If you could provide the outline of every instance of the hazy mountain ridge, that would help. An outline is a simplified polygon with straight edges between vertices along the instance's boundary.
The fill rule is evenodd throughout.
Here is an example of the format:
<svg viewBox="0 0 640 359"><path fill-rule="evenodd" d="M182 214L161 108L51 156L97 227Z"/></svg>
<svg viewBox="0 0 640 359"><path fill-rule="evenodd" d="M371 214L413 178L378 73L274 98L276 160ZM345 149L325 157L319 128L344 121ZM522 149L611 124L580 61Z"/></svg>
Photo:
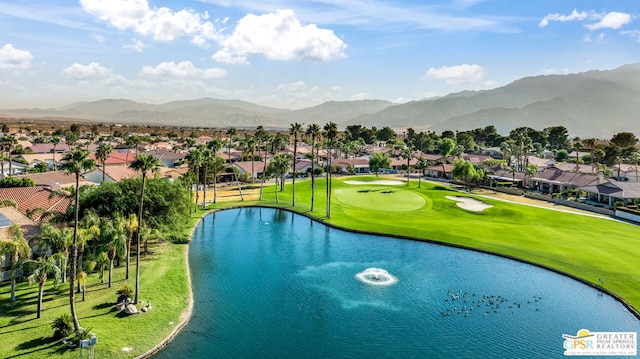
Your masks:
<svg viewBox="0 0 640 359"><path fill-rule="evenodd" d="M323 124L333 120L342 128L352 124L381 127L426 129L438 132L445 130L468 130L493 124L502 133L507 133L516 127L527 126L538 129L558 125L566 126L572 135L606 137L621 131L629 131L640 135L640 62L605 71L595 70L576 74L535 76L522 78L502 87L491 90L457 92L442 97L413 101L401 104L380 100L332 101L299 110L280 109L238 100L228 100L208 98L170 102L159 105L140 103L124 99L108 99L91 102L79 102L55 109L17 109L0 111L14 117L66 117L113 123L132 123L169 126L254 128L260 125L268 129L287 129L292 122Z"/></svg>

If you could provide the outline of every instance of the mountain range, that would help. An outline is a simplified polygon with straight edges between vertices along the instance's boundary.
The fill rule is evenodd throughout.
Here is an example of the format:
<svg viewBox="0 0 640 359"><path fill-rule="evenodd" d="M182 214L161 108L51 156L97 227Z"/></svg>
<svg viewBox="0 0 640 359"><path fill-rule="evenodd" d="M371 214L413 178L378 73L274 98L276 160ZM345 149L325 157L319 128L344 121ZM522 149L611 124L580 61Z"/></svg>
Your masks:
<svg viewBox="0 0 640 359"><path fill-rule="evenodd" d="M607 138L618 132L627 131L640 135L640 62L605 71L597 70L574 74L526 77L499 88L481 91L465 91L444 96L398 104L381 100L333 101L298 110L279 109L243 101L205 98L195 100L175 101L157 105L136 102L124 99L108 99L91 102L81 102L54 109L0 109L4 117L23 118L60 118L112 123L221 128L254 128L260 125L267 129L287 129L292 122L325 124L331 120L343 128L354 123L369 127L413 128L418 131L468 130L493 125L502 135L522 125L540 130L552 126L565 126L572 136Z"/></svg>

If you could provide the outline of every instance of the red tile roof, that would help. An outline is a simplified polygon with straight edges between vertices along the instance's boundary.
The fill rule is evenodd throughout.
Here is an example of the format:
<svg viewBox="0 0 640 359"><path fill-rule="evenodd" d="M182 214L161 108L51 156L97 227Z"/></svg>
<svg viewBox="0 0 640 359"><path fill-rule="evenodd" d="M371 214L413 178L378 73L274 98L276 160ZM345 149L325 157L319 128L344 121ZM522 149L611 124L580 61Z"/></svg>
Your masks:
<svg viewBox="0 0 640 359"><path fill-rule="evenodd" d="M9 199L15 201L18 205L18 211L25 215L29 211L39 208L43 208L47 211L57 211L64 214L71 203L70 198L54 194L51 199L49 198L52 193L50 189L44 186L36 186L34 187L24 187L0 188L0 201Z"/></svg>

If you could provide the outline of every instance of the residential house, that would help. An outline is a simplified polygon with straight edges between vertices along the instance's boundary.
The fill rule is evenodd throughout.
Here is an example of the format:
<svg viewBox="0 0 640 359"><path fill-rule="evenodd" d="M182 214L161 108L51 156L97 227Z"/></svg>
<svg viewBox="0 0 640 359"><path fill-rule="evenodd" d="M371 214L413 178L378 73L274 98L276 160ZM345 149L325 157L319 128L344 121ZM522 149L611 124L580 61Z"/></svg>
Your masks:
<svg viewBox="0 0 640 359"><path fill-rule="evenodd" d="M46 220L50 217L41 218L43 213L54 213L52 212L66 213L67 209L73 200L68 196L58 194L54 193L50 187L44 186L35 186L33 187L22 187L0 188L0 201L10 200L16 203L19 212L28 217L31 215L37 220Z"/></svg>
<svg viewBox="0 0 640 359"><path fill-rule="evenodd" d="M402 170L403 166L407 166L407 159L403 158L394 157L390 158L391 162L391 168L398 171ZM409 163L410 167L414 167L417 163L419 161L415 158L410 158Z"/></svg>
<svg viewBox="0 0 640 359"><path fill-rule="evenodd" d="M336 166L337 168L341 168L341 172L345 173L349 173L349 168L352 167L355 174L370 174L371 172L369 166L369 159L365 158L357 158L353 159L336 159L332 160L332 165Z"/></svg>
<svg viewBox="0 0 640 359"><path fill-rule="evenodd" d="M48 171L50 172L28 174L28 175L15 176L17 180L27 177L34 181L36 186L46 186L50 188L57 189L75 186L75 174L68 174L63 171ZM80 178L79 184L80 186L87 185L94 185L100 182L95 182L87 180L83 177Z"/></svg>
<svg viewBox="0 0 640 359"><path fill-rule="evenodd" d="M576 172L580 173L595 174L599 173L597 167L593 165L581 164L576 165L575 163L568 163L558 163L554 165L554 167L567 172Z"/></svg>
<svg viewBox="0 0 640 359"><path fill-rule="evenodd" d="M264 161L240 161L232 163L232 167L238 170L240 175L241 176L246 173L249 179L257 179L262 178L262 175L265 169Z"/></svg>
<svg viewBox="0 0 640 359"><path fill-rule="evenodd" d="M636 200L640 199L640 183L623 182L612 180L608 180L601 183L596 183L586 186L580 187L579 190L587 192L587 200L605 204L609 206L614 206L615 202L620 201L626 205L632 203Z"/></svg>
<svg viewBox="0 0 640 359"><path fill-rule="evenodd" d="M58 160L63 153L68 152L68 147L62 143L55 145L51 143L36 143L29 147L25 147L25 149L29 149L35 153L47 153L53 155L55 147L55 156Z"/></svg>
<svg viewBox="0 0 640 359"><path fill-rule="evenodd" d="M15 223L19 226L25 239L32 249L32 253L36 253L39 251L37 238L40 236L40 227L34 222L12 207L2 207L0 210L0 242L9 239L9 230ZM0 281L10 280L11 276L11 268L13 264L9 253L0 253Z"/></svg>
<svg viewBox="0 0 640 359"><path fill-rule="evenodd" d="M453 179L452 170L454 165L447 163L442 163L426 168L425 168L424 172L427 177L431 177L441 179Z"/></svg>
<svg viewBox="0 0 640 359"><path fill-rule="evenodd" d="M52 154L21 154L16 157L23 159L27 164L28 168L33 168L40 163L45 163L49 170L55 169L60 163L58 161L63 156L58 156L55 163Z"/></svg>
<svg viewBox="0 0 640 359"><path fill-rule="evenodd" d="M639 168L634 164L626 164L622 164L613 166L612 170L613 174L617 179L619 181L629 182L636 183L640 182L639 177L640 168Z"/></svg>
<svg viewBox="0 0 640 359"><path fill-rule="evenodd" d="M500 168L496 168L486 172L486 176L492 180L496 182L510 182L512 186L520 187L524 187L525 177L525 173L517 171L510 171L506 169Z"/></svg>
<svg viewBox="0 0 640 359"><path fill-rule="evenodd" d="M185 157L186 153L176 153L172 151L158 149L153 151L145 151L145 154L150 155L158 159L162 166L171 168L175 167L175 163L181 160Z"/></svg>
<svg viewBox="0 0 640 359"><path fill-rule="evenodd" d="M22 174L26 172L26 170L27 166L21 163L11 161L11 165L8 160L7 162L6 160L2 160L3 164L0 167L0 178L4 178L6 176L14 176Z"/></svg>
<svg viewBox="0 0 640 359"><path fill-rule="evenodd" d="M545 169L531 178L530 181L529 187L533 190L549 194L562 192L567 189L575 189L591 185L598 182L598 175L564 171L555 167L550 167Z"/></svg>

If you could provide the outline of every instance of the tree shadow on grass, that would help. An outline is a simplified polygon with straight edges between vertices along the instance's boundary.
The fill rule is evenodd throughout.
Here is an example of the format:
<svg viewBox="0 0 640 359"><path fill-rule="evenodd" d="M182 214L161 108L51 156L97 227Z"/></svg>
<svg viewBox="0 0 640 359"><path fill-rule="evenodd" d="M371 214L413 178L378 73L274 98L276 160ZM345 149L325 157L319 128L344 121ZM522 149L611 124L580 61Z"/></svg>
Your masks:
<svg viewBox="0 0 640 359"><path fill-rule="evenodd" d="M112 310L110 311L116 310L115 305L112 303L101 303L103 304L99 304L92 307L92 309L96 310L103 309L112 308Z"/></svg>
<svg viewBox="0 0 640 359"><path fill-rule="evenodd" d="M44 323L38 325L12 330L6 331L2 331L2 334L6 334L21 331L34 329L45 325L49 325L49 323ZM36 320L35 316L34 318L32 318L20 321L13 322L0 328L5 328L21 324L35 320Z"/></svg>
<svg viewBox="0 0 640 359"><path fill-rule="evenodd" d="M59 344L58 340L52 337L42 337L34 339L22 343L15 347L16 350L25 350L33 348L38 348L27 352L26 352L6 357L6 358L29 357L34 353L51 348Z"/></svg>
<svg viewBox="0 0 640 359"><path fill-rule="evenodd" d="M437 185L432 189L436 190L449 191L454 191L454 190L448 187Z"/></svg>

